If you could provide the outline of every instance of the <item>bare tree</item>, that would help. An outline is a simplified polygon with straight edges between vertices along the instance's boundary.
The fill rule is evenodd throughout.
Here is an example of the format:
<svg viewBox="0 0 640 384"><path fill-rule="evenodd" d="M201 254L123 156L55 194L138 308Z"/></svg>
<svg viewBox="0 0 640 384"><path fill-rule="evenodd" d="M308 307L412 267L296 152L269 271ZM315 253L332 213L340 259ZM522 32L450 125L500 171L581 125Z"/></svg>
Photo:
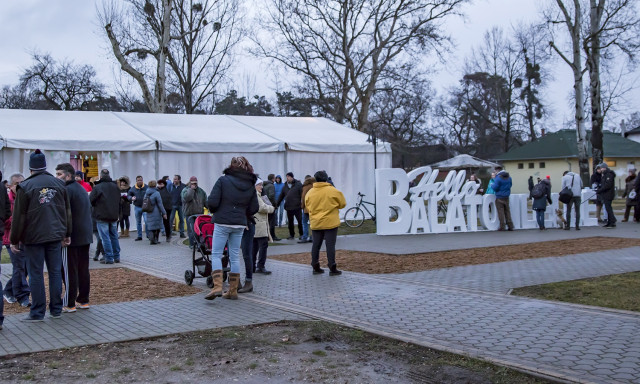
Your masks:
<svg viewBox="0 0 640 384"><path fill-rule="evenodd" d="M553 0L554 5L545 16L548 22L554 25L562 25L568 31L570 54L565 54L553 38L549 43L550 46L571 69L574 77L575 119L577 136L578 160L581 178L587 186L590 174L589 169L589 161L585 123L583 75L585 71L583 64L583 59L581 54L583 35L582 31L584 10L580 0Z"/></svg>
<svg viewBox="0 0 640 384"><path fill-rule="evenodd" d="M216 86L224 77L232 64L232 50L242 36L238 33L239 6L237 1L225 0L196 1L186 0L127 0L123 4L112 0L105 0L99 14L100 21L104 27L114 54L122 69L138 83L144 100L151 112L160 113L166 112L168 88L173 88L172 93L180 93L185 113L192 113L206 100L213 95ZM153 64L148 62L147 58L154 58Z"/></svg>
<svg viewBox="0 0 640 384"><path fill-rule="evenodd" d="M404 60L415 60L415 55L427 49L440 47L446 40L440 29L440 23L459 9L467 0L406 1L398 0L379 1L357 0L350 1L330 0L268 0L268 21L265 26L264 38L255 38L259 53L298 73L313 92L312 97L319 100L329 100L333 102L332 114L335 120L341 123L347 121L360 131L369 131L369 112L372 98L378 89L378 83L392 65L398 66Z"/></svg>
<svg viewBox="0 0 640 384"><path fill-rule="evenodd" d="M589 0L589 22L585 27L586 32L583 41L583 48L586 54L586 65L589 72L589 85L591 108L591 117L592 127L591 138L593 165L602 163L604 157L603 142L603 129L606 110L604 108L602 96L601 69L601 61L606 53L612 49L617 48L631 59L635 57L635 50L639 47L640 19L638 15L637 0Z"/></svg>
<svg viewBox="0 0 640 384"><path fill-rule="evenodd" d="M39 109L78 110L87 109L88 105L103 98L103 85L97 81L95 69L89 65L77 65L70 61L57 62L48 54L42 55L37 53L32 55L34 64L26 70L20 78L20 93L31 99L31 103L34 108L40 103Z"/></svg>
<svg viewBox="0 0 640 384"><path fill-rule="evenodd" d="M213 104L212 98L220 83L225 81L234 62L234 50L247 32L240 6L241 2L237 0L177 0L172 17L173 29L172 34L179 38L171 42L167 56L172 72L169 77L172 88L181 95L186 113L190 114L203 107L203 103Z"/></svg>

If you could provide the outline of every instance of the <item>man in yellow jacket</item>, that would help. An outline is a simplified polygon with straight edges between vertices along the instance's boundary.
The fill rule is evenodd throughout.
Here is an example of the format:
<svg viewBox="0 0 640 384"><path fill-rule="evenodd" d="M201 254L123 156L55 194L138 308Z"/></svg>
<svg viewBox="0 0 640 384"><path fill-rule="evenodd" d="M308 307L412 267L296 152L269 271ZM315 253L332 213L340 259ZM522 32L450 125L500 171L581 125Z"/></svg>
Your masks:
<svg viewBox="0 0 640 384"><path fill-rule="evenodd" d="M335 247L337 236L338 228L340 224L339 209L346 207L346 201L342 193L329 183L327 182L328 176L325 171L317 171L314 176L316 181L305 197L305 206L308 210L310 218L310 227L312 231L312 260L313 274L321 274L325 271L319 267L319 252L324 240L326 243L326 247L328 263L330 270L330 276L340 275L342 272L338 270L335 260Z"/></svg>

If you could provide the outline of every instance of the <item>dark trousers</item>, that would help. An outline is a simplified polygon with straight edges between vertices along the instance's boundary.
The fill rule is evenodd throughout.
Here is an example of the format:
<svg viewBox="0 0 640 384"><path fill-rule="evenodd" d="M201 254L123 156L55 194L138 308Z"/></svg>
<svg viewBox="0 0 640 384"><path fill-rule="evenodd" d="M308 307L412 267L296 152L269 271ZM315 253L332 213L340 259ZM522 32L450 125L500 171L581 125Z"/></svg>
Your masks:
<svg viewBox="0 0 640 384"><path fill-rule="evenodd" d="M170 218L164 218L163 216L163 223L165 231L165 236L166 234L167 239L171 237L171 225Z"/></svg>
<svg viewBox="0 0 640 384"><path fill-rule="evenodd" d="M3 316L4 306L4 299L0 298L0 325L2 325L4 320L4 314ZM0 290L2 290L2 283L0 280ZM1 263L0 265L0 274L1 272Z"/></svg>
<svg viewBox="0 0 640 384"><path fill-rule="evenodd" d="M241 247L245 268L245 280L252 280L253 268L254 268L253 249L253 242L255 231L255 224L251 223L248 223L248 229L244 230L241 241Z"/></svg>
<svg viewBox="0 0 640 384"><path fill-rule="evenodd" d="M24 252L14 253L11 250L8 244L6 248L12 264L13 270L11 278L7 282L4 288L4 294L15 297L18 302L21 302L29 299L30 289L27 281L26 262Z"/></svg>
<svg viewBox="0 0 640 384"><path fill-rule="evenodd" d="M252 254L254 266L258 269L262 269L266 267L265 266L267 255L268 241L268 237L263 237L257 238L253 238Z"/></svg>
<svg viewBox="0 0 640 384"><path fill-rule="evenodd" d="M63 306L70 307L75 307L76 302L83 304L89 303L90 284L89 261L89 244L82 246L71 246L62 248L62 277L66 287L65 294L63 297Z"/></svg>
<svg viewBox="0 0 640 384"><path fill-rule="evenodd" d="M612 207L612 200L604 199L603 203L607 213L607 225L614 225L617 221L614 214Z"/></svg>
<svg viewBox="0 0 640 384"><path fill-rule="evenodd" d="M634 212L633 219L637 221L639 207L638 204L627 204L625 208L624 217L624 219L625 221L629 219L631 208L635 209L634 210Z"/></svg>
<svg viewBox="0 0 640 384"><path fill-rule="evenodd" d="M121 220L119 220L119 224L121 231L124 231L125 229L129 230L130 228L130 224L129 215L123 216L125 215L123 215Z"/></svg>
<svg viewBox="0 0 640 384"><path fill-rule="evenodd" d="M329 269L336 264L335 259L335 246L337 238L338 228L323 230L312 230L312 266L319 264L319 254L323 241L326 243L326 249L328 264Z"/></svg>
<svg viewBox="0 0 640 384"><path fill-rule="evenodd" d="M32 305L30 311L30 317L38 319L43 319L46 311L46 299L44 283L44 266L46 262L48 272L49 284L49 310L51 314L60 314L62 310L62 300L61 296L62 292L61 265L61 241L49 242L49 243L25 245L24 250L27 261L27 267L32 299Z"/></svg>
<svg viewBox="0 0 640 384"><path fill-rule="evenodd" d="M500 224L500 229L505 230L505 223L509 229L513 229L514 226L511 218L509 198L506 198L496 198L496 206L499 220Z"/></svg>
<svg viewBox="0 0 640 384"><path fill-rule="evenodd" d="M535 210L536 212L536 218L538 225L540 229L544 229L545 227L545 210L537 209L539 210Z"/></svg>
<svg viewBox="0 0 640 384"><path fill-rule="evenodd" d="M294 225L294 216L297 221L298 225L298 230L300 238L303 234L302 217L302 210L300 209L295 209L293 210L287 210L288 226L290 237L294 237L295 236Z"/></svg>
<svg viewBox="0 0 640 384"><path fill-rule="evenodd" d="M567 223L567 227L571 227L571 210L573 206L576 218L575 223L575 227L579 229L580 223L581 196L574 196L568 201L566 209L567 209L566 216Z"/></svg>
<svg viewBox="0 0 640 384"><path fill-rule="evenodd" d="M274 211L274 212L268 215L269 231L271 235L272 239L276 240L275 230L277 218L277 214L275 210Z"/></svg>

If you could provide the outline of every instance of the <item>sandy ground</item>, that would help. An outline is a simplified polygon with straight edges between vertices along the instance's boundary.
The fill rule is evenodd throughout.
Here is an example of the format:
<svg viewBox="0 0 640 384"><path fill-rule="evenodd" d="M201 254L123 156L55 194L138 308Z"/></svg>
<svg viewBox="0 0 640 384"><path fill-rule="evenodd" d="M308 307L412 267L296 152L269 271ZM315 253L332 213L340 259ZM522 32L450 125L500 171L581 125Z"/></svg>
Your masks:
<svg viewBox="0 0 640 384"><path fill-rule="evenodd" d="M147 299L156 299L189 295L201 291L194 287L174 282L125 268L111 268L109 269L102 269L90 270L91 280L90 304L101 304L132 301ZM8 304L5 300L4 313L6 315L26 312L30 309L21 307L18 303ZM48 297L48 280L46 272L45 275L45 288Z"/></svg>
<svg viewBox="0 0 640 384"><path fill-rule="evenodd" d="M389 383L547 383L514 371L465 358L323 322L282 322L246 327L227 328L119 343L107 344L0 358L0 375L3 383L31 382L62 383L90 382L95 383L225 383L234 382L255 384L272 383Z"/></svg>
<svg viewBox="0 0 640 384"><path fill-rule="evenodd" d="M365 252L340 250L336 251L336 259L339 269L350 271L373 274L404 273L469 265L474 265L526 259L557 256L631 247L640 245L640 239L615 238L607 237L591 237L593 238L575 239L491 247L478 248L404 255L394 255ZM304 264L310 264L311 258L310 253L298 253L286 255L268 256L272 259ZM320 260L322 266L326 266L326 253L321 251Z"/></svg>

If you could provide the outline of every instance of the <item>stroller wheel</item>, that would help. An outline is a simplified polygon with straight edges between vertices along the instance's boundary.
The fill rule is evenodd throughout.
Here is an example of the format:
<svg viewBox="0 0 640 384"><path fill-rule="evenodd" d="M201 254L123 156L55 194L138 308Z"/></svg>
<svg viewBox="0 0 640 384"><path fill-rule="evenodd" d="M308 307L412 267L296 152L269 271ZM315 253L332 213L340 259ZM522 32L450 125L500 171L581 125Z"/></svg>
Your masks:
<svg viewBox="0 0 640 384"><path fill-rule="evenodd" d="M208 276L206 280L206 284L209 288L213 288L214 284L213 282L213 278L212 276Z"/></svg>
<svg viewBox="0 0 640 384"><path fill-rule="evenodd" d="M194 279L194 275L192 271L190 270L186 270L184 274L185 281L187 285L192 285L193 279Z"/></svg>

